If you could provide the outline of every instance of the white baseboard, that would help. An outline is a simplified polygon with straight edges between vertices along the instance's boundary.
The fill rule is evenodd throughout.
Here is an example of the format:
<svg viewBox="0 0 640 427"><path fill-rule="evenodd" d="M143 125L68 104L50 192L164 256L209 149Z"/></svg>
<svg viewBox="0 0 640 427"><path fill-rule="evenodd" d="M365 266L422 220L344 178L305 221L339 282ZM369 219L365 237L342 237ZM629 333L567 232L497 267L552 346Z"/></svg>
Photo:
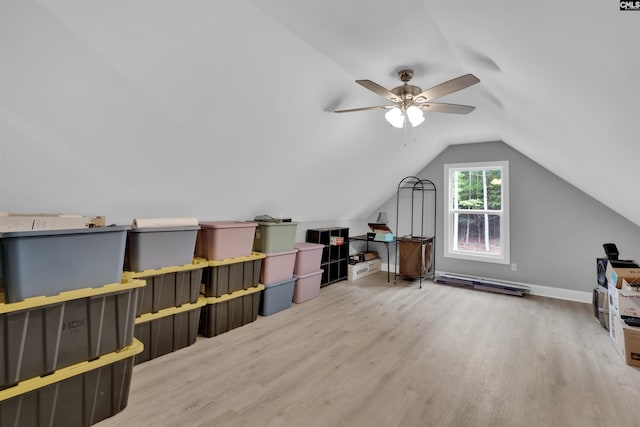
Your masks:
<svg viewBox="0 0 640 427"><path fill-rule="evenodd" d="M572 301L592 304L592 292L579 291L561 288L552 287L534 284L510 281L488 278L483 278L485 279L528 287L530 290L529 294L539 296ZM384 263L380 266L382 271L389 271L389 265ZM467 275L460 275L477 279L482 278L478 276ZM436 271L436 273L449 274L456 274L454 273L440 271ZM391 266L392 270L394 266Z"/></svg>

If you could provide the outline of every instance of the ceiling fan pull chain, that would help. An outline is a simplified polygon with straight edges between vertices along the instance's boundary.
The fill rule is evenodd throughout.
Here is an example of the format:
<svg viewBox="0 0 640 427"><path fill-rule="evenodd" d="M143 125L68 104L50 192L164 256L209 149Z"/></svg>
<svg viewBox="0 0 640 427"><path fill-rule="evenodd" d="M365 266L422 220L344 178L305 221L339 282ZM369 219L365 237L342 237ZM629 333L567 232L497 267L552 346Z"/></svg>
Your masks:
<svg viewBox="0 0 640 427"><path fill-rule="evenodd" d="M409 123L406 114L404 116L404 123L403 127L404 133L404 146L406 149L407 145L408 136L407 133L407 129L409 125Z"/></svg>

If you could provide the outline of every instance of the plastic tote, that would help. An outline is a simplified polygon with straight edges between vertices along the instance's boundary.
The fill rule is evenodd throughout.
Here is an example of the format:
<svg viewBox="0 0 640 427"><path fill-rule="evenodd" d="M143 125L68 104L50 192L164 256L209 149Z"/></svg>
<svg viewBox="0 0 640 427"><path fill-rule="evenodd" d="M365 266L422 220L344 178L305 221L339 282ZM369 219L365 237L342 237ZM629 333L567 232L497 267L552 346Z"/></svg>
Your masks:
<svg viewBox="0 0 640 427"><path fill-rule="evenodd" d="M296 277L294 276L287 280L272 284L266 285L260 301L259 314L262 316L267 316L284 310L291 307Z"/></svg>
<svg viewBox="0 0 640 427"><path fill-rule="evenodd" d="M29 231L0 233L0 250L5 302L17 302L29 297L40 296L52 296L62 292L82 288L100 286L121 281L127 232L130 226L112 226L80 229Z"/></svg>
<svg viewBox="0 0 640 427"><path fill-rule="evenodd" d="M262 266L262 270L260 276L260 282L265 285L276 283L289 279L292 277L294 269L297 249L289 251L276 253L267 253Z"/></svg>
<svg viewBox="0 0 640 427"><path fill-rule="evenodd" d="M323 249L324 249L325 245L316 243L297 242L293 245L298 251L296 258L294 269L294 275L302 275L312 273L319 270L321 265Z"/></svg>
<svg viewBox="0 0 640 427"><path fill-rule="evenodd" d="M258 222L258 226L255 231L255 237L253 247L255 251L266 253L274 253L278 252L291 251L294 247L295 238L297 223L293 222Z"/></svg>
<svg viewBox="0 0 640 427"><path fill-rule="evenodd" d="M297 303L301 303L319 296L320 293L321 281L323 270L322 269L309 274L298 276L295 285L293 298L293 302Z"/></svg>
<svg viewBox="0 0 640 427"><path fill-rule="evenodd" d="M211 260L220 260L251 255L255 231L258 224L253 222L233 221L214 221L212 222L200 222L201 229L198 233L196 245L196 255Z"/></svg>
<svg viewBox="0 0 640 427"><path fill-rule="evenodd" d="M126 252L128 265L128 270L137 272L152 269L190 264L193 258L197 233L200 228L199 226L186 226L182 227L162 227L134 228L128 232Z"/></svg>

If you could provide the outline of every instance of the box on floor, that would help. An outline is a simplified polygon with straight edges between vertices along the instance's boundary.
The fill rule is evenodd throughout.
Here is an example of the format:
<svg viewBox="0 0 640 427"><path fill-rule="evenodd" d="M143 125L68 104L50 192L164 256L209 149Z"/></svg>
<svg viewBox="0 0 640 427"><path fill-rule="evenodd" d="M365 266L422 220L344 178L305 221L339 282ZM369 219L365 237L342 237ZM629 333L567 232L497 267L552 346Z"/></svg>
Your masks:
<svg viewBox="0 0 640 427"><path fill-rule="evenodd" d="M348 268L348 280L351 281L357 280L377 272L381 271L381 260L378 258L371 260L349 265Z"/></svg>
<svg viewBox="0 0 640 427"><path fill-rule="evenodd" d="M612 287L621 288L623 278L640 278L640 267L634 268L614 268L609 261L606 268L605 275L609 287L614 286Z"/></svg>
<svg viewBox="0 0 640 427"><path fill-rule="evenodd" d="M622 354L625 358L627 365L636 367L640 367L640 328L626 325L622 319L616 318L613 323L611 329L615 331L615 344L616 350Z"/></svg>

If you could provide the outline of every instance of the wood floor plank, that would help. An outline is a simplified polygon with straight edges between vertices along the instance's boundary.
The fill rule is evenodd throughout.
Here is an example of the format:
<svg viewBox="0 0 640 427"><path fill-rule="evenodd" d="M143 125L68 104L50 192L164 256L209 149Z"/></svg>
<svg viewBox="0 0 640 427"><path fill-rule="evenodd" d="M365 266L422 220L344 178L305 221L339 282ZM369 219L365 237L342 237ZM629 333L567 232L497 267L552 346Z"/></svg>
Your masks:
<svg viewBox="0 0 640 427"><path fill-rule="evenodd" d="M428 283L419 290L416 283L387 284L385 272L350 283L342 281L322 289L319 297L212 338L199 337L194 345L134 367L128 408L97 425L101 427L129 426L507 426L511 427L548 426L640 426L640 370L627 366L606 332L593 316L591 305L531 296L517 297Z"/></svg>

